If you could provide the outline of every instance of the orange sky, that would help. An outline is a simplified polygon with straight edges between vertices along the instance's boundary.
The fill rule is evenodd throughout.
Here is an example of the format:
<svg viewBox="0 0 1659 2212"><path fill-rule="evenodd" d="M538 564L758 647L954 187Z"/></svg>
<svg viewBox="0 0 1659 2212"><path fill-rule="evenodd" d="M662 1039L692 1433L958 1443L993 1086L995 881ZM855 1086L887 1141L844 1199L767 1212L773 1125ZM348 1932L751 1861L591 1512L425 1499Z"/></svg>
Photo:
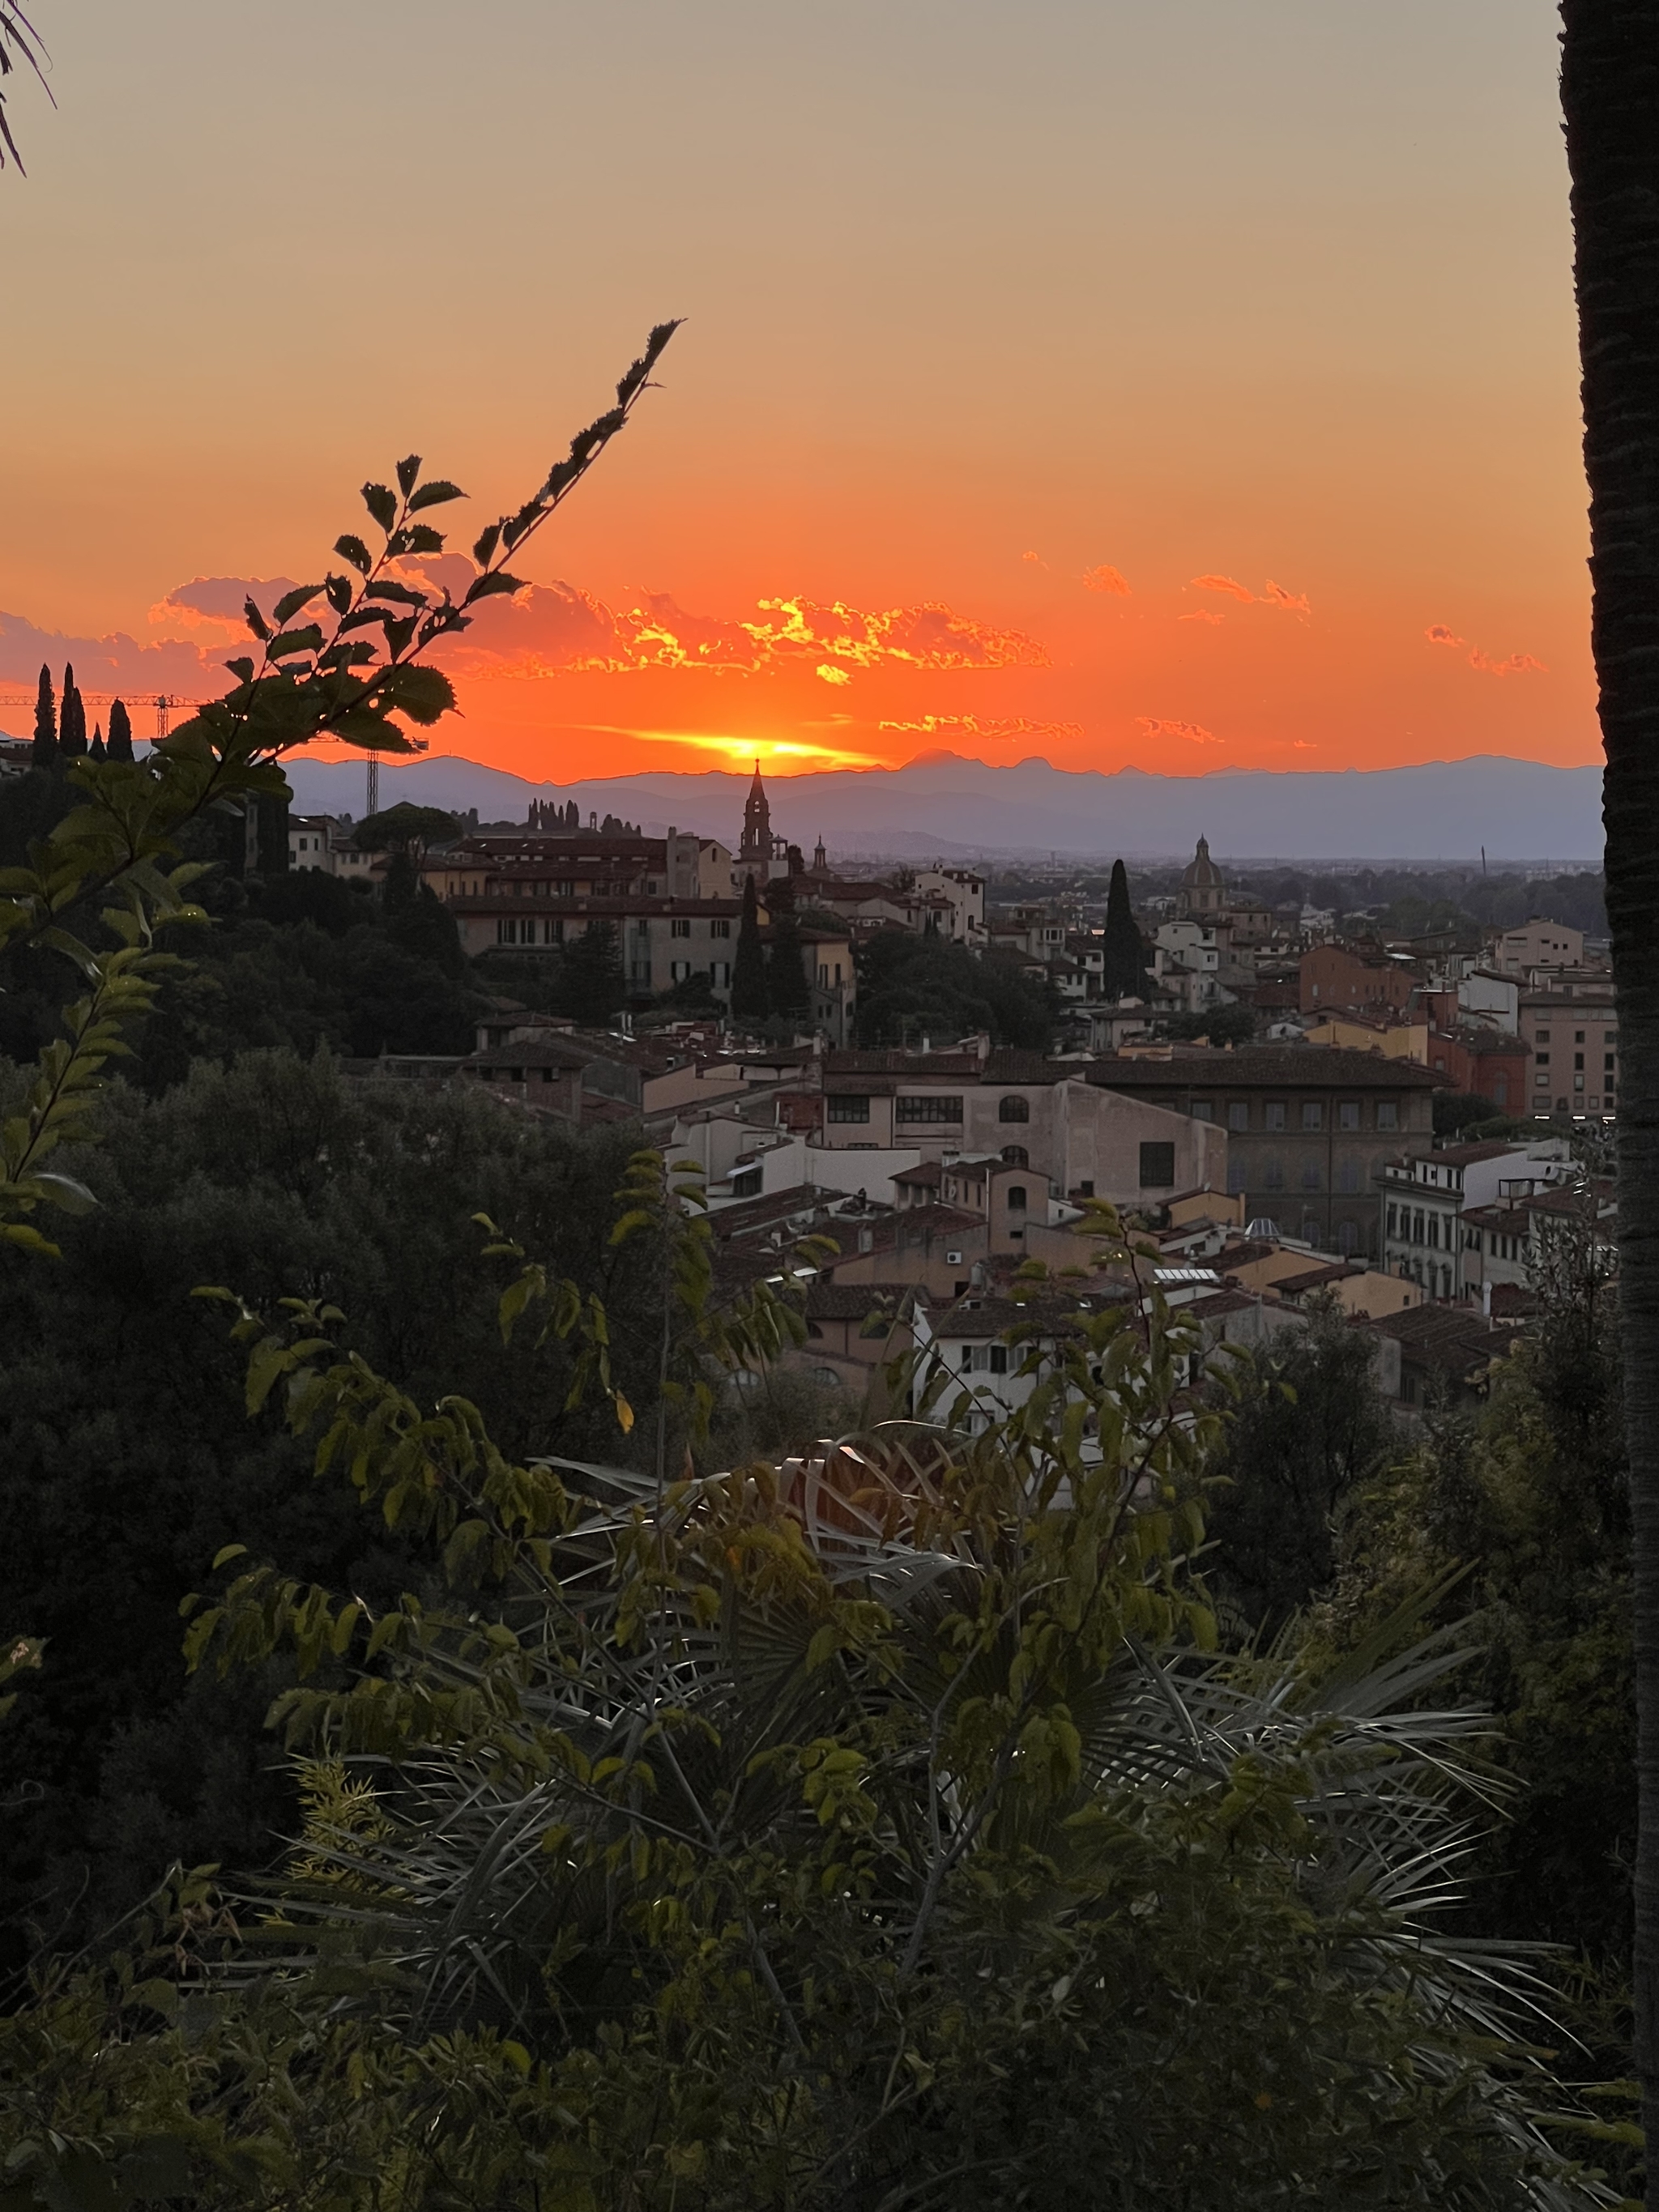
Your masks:
<svg viewBox="0 0 1659 2212"><path fill-rule="evenodd" d="M634 425L526 563L534 588L471 632L454 661L465 710L434 745L545 780L767 757L774 772L903 759L937 746L997 763L1038 753L1066 768L1370 767L1492 750L1565 764L1595 758L1565 207L1549 0L1400 0L1385 10L1304 0L828 0L824 7L483 0L461 36L430 0L299 4L279 45L255 14L182 0L141 12L94 0L54 30L57 112L18 94L28 179L4 178L8 298L29 303L0 367L15 435L0 455L0 727L23 730L34 668L71 656L88 693L200 695L224 653L242 580L312 577L336 532L357 526L354 486L411 447L471 489L481 520L527 489L661 315L688 316Z"/></svg>

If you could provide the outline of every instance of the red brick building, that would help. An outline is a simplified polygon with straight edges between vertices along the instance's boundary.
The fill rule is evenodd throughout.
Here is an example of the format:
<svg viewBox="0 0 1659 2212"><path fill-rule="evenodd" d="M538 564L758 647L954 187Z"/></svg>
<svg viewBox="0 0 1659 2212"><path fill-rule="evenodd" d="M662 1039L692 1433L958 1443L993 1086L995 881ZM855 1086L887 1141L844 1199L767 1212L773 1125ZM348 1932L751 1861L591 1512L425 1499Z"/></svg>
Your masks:
<svg viewBox="0 0 1659 2212"><path fill-rule="evenodd" d="M1518 1116L1527 1110L1529 1050L1522 1037L1477 1024L1466 1024L1454 1030L1431 1031L1428 1058L1434 1071L1443 1073L1454 1091L1489 1098L1499 1111Z"/></svg>
<svg viewBox="0 0 1659 2212"><path fill-rule="evenodd" d="M1420 980L1412 962L1371 950L1361 951L1334 944L1318 945L1304 953L1299 963L1299 1006L1302 1012L1403 1012Z"/></svg>

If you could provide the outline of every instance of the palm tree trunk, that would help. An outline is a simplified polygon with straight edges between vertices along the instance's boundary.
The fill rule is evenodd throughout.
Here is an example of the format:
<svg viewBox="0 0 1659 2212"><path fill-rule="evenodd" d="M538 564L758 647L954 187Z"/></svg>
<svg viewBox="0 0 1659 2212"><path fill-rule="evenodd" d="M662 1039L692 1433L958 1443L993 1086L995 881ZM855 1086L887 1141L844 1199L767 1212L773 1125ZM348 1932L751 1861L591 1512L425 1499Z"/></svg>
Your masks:
<svg viewBox="0 0 1659 2212"><path fill-rule="evenodd" d="M1619 1234L1626 1421L1632 1495L1639 1813L1634 1925L1635 2062L1651 2156L1646 2203L1659 2212L1659 0L1562 0L1564 107L1571 188L1583 380L1585 467L1590 491L1592 635L1605 753L1606 866L1620 1027Z"/></svg>

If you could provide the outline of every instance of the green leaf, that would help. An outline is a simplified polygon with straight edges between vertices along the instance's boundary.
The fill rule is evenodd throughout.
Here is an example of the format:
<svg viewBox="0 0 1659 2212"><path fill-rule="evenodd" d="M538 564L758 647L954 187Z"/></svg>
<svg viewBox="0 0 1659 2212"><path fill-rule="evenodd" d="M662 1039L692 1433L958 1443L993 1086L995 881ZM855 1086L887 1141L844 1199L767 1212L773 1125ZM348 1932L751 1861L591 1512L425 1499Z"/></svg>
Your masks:
<svg viewBox="0 0 1659 2212"><path fill-rule="evenodd" d="M39 1188L48 1202L71 1214L82 1214L96 1207L98 1201L91 1190L77 1179L59 1171L44 1170L30 1175L29 1184Z"/></svg>
<svg viewBox="0 0 1659 2212"><path fill-rule="evenodd" d="M449 678L439 670L423 665L405 665L389 671L378 690L380 702L421 726L430 726L455 707L455 694Z"/></svg>
<svg viewBox="0 0 1659 2212"><path fill-rule="evenodd" d="M320 650L323 641L321 629L317 624L311 624L294 631L285 633L272 640L268 648L268 658L274 662L301 653L314 653Z"/></svg>
<svg viewBox="0 0 1659 2212"><path fill-rule="evenodd" d="M399 489L406 499L417 481L421 465L421 456L410 454L397 465L396 472Z"/></svg>
<svg viewBox="0 0 1659 2212"><path fill-rule="evenodd" d="M485 574L475 578L468 588L463 605L467 605L491 596L514 593L524 587L522 580L502 570Z"/></svg>
<svg viewBox="0 0 1659 2212"><path fill-rule="evenodd" d="M350 609L352 598L352 588L348 579L343 576L330 575L325 586L331 608L337 614L343 614Z"/></svg>
<svg viewBox="0 0 1659 2212"><path fill-rule="evenodd" d="M323 584L299 586L283 595L276 603L273 611L274 620L279 627L288 622L326 588Z"/></svg>
<svg viewBox="0 0 1659 2212"><path fill-rule="evenodd" d="M268 640L272 633L255 602L250 595L245 601L245 617L248 627L254 635L263 641Z"/></svg>
<svg viewBox="0 0 1659 2212"><path fill-rule="evenodd" d="M363 597L367 600L385 599L405 605L424 608L429 602L428 594L396 581L381 580L366 587Z"/></svg>
<svg viewBox="0 0 1659 2212"><path fill-rule="evenodd" d="M232 674L237 677L240 682L245 685L252 682L254 671L254 662L245 656L228 660L224 665Z"/></svg>
<svg viewBox="0 0 1659 2212"><path fill-rule="evenodd" d="M337 540L333 550L366 576L373 568L372 557L362 540L353 534L346 533Z"/></svg>
<svg viewBox="0 0 1659 2212"><path fill-rule="evenodd" d="M428 525L416 525L402 533L406 541L406 550L415 555L441 552L444 549L445 540L443 534Z"/></svg>
<svg viewBox="0 0 1659 2212"><path fill-rule="evenodd" d="M472 550L474 560L482 566L487 563L493 556L500 541L501 524L492 523L482 532Z"/></svg>
<svg viewBox="0 0 1659 2212"><path fill-rule="evenodd" d="M415 514L430 506L467 497L459 487L446 480L434 480L419 489L408 501L409 513Z"/></svg>
<svg viewBox="0 0 1659 2212"><path fill-rule="evenodd" d="M398 507L397 498L386 485L369 482L362 487L362 494L366 506L374 519L385 532L391 532L396 520Z"/></svg>

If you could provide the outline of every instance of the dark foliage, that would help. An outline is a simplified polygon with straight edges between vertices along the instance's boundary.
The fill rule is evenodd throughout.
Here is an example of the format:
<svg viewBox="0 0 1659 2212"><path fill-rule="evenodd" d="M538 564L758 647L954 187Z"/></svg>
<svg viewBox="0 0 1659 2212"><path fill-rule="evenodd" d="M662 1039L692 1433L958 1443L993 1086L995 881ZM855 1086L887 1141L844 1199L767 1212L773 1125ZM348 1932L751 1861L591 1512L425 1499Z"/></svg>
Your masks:
<svg viewBox="0 0 1659 2212"><path fill-rule="evenodd" d="M1103 996L1111 1000L1146 994L1146 959L1140 933L1133 916L1125 866L1120 859L1113 863L1103 932Z"/></svg>
<svg viewBox="0 0 1659 2212"><path fill-rule="evenodd" d="M1018 957L996 951L977 956L964 946L938 938L892 930L878 933L857 950L860 990L857 1024L860 1044L892 1048L922 1037L955 1037L986 1030L997 1045L1046 1051L1058 1019L1058 1001L1045 978L1030 974Z"/></svg>
<svg viewBox="0 0 1659 2212"><path fill-rule="evenodd" d="M33 725L32 761L35 767L48 768L57 757L58 750L56 702L49 667L43 665L40 671Z"/></svg>
<svg viewBox="0 0 1659 2212"><path fill-rule="evenodd" d="M1335 1517L1343 1499L1398 1446L1389 1411L1373 1379L1374 1340L1352 1328L1340 1310L1328 1301L1314 1309L1307 1328L1279 1331L1243 1371L1224 1449L1209 1471L1222 1479L1206 1508L1212 1544L1206 1571L1218 1593L1254 1629L1273 1633L1330 1584L1337 1567Z"/></svg>
<svg viewBox="0 0 1659 2212"><path fill-rule="evenodd" d="M608 1288L618 1360L642 1397L654 1347L638 1256L609 1255L605 1240L629 1142L526 1121L477 1091L346 1081L331 1062L252 1054L228 1073L201 1066L158 1103L118 1089L108 1100L102 1144L79 1166L101 1203L64 1232L62 1264L0 1256L0 1334L6 1346L6 1389L0 1396L0 1613L10 1632L48 1638L47 1659L9 1719L7 1765L29 1801L9 1812L0 1847L0 1917L13 1926L24 1905L43 1925L81 1927L82 1907L101 1924L139 1896L173 1858L258 1863L292 1813L260 1726L272 1683L185 1679L176 1607L232 1539L381 1602L410 1578L407 1553L334 1485L318 1485L278 1421L247 1422L240 1353L228 1341L222 1310L191 1299L198 1284L225 1281L263 1305L290 1293L331 1298L348 1312L351 1342L407 1378L417 1398L458 1389L480 1404L511 1452L560 1447L617 1453L610 1417L564 1413L569 1370L562 1349L502 1348L495 1309L501 1278L479 1261L478 1210L511 1224L555 1265Z"/></svg>
<svg viewBox="0 0 1659 2212"><path fill-rule="evenodd" d="M769 1002L764 951L759 932L757 892L753 875L745 878L738 938L734 955L731 1001L732 1018L740 1022L760 1023L767 1018Z"/></svg>

